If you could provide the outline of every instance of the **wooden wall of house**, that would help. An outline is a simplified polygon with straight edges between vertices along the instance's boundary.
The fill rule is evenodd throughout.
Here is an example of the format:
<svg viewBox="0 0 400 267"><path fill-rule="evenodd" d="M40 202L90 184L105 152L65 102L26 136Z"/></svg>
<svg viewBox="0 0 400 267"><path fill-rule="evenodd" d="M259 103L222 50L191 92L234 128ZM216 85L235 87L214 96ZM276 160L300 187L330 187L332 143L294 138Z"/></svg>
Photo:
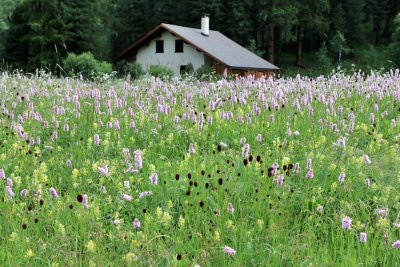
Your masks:
<svg viewBox="0 0 400 267"><path fill-rule="evenodd" d="M266 79L275 73L272 71L263 71L248 69L231 69L225 65L221 63L214 61L212 65L216 73L216 74L223 75L226 68L228 76L229 75L238 75L242 77L246 77L250 75L254 76L256 80L257 79L261 78L263 75Z"/></svg>

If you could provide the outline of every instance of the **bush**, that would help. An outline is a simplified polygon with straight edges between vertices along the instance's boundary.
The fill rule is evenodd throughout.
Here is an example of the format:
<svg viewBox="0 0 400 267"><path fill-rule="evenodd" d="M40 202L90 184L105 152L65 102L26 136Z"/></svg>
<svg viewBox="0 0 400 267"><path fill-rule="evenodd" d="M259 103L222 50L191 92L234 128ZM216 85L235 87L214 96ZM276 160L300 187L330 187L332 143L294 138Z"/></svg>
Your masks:
<svg viewBox="0 0 400 267"><path fill-rule="evenodd" d="M211 80L211 79L215 73L213 71L211 68L205 65L203 65L195 71L194 76L199 80Z"/></svg>
<svg viewBox="0 0 400 267"><path fill-rule="evenodd" d="M145 74L145 72L142 66L139 62L128 63L127 61L123 60L121 60L116 63L114 67L117 72L119 77L125 77L129 75L133 80L135 80L139 78L143 75Z"/></svg>
<svg viewBox="0 0 400 267"><path fill-rule="evenodd" d="M170 68L166 66L158 65L151 65L148 70L148 72L151 76L160 78L166 80L170 80L174 75L174 71Z"/></svg>
<svg viewBox="0 0 400 267"><path fill-rule="evenodd" d="M100 76L107 75L112 73L112 65L109 63L103 61L99 61L95 59L93 55L89 52L86 52L79 55L73 53L69 53L67 57L63 61L62 66L67 75L75 76L80 75L87 79L93 79Z"/></svg>

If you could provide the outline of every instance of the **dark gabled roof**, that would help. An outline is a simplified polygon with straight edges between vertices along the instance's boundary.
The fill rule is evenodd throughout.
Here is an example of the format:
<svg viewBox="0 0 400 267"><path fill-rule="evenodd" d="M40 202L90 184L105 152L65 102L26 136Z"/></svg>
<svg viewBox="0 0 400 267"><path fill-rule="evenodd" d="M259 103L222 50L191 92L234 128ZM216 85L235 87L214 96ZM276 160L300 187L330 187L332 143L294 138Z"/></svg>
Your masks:
<svg viewBox="0 0 400 267"><path fill-rule="evenodd" d="M148 42L156 36L160 34L161 31L165 30L184 41L215 60L233 69L245 69L268 70L279 70L279 68L251 52L217 31L209 31L209 35L207 36L202 35L200 29L191 28L167 24L162 24L157 27L138 40L122 52L117 58L124 58L130 51L139 49L143 45Z"/></svg>

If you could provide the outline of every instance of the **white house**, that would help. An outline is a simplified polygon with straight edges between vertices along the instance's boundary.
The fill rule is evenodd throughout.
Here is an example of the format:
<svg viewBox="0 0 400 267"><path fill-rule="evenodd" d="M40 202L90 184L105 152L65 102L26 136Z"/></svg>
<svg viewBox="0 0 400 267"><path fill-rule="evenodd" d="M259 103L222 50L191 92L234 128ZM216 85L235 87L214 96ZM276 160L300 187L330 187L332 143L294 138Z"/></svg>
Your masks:
<svg viewBox="0 0 400 267"><path fill-rule="evenodd" d="M190 28L163 23L132 44L121 53L117 58L120 59L125 59L131 62L136 61L140 62L145 69L152 65L164 65L170 67L178 77L188 64L192 64L194 70L204 66L214 69L216 73L221 74L225 71L229 74L238 74L242 76L252 74L258 77L262 75L269 75L280 68L277 67L241 46L219 32L209 30L209 18L206 14L201 21L201 29Z"/></svg>

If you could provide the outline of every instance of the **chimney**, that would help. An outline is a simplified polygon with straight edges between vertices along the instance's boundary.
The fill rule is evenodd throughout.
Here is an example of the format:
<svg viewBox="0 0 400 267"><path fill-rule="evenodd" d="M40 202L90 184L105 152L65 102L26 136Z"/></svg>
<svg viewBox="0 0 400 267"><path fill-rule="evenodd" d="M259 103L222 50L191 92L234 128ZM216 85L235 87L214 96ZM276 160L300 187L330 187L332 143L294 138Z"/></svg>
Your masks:
<svg viewBox="0 0 400 267"><path fill-rule="evenodd" d="M205 36L209 36L209 16L208 14L204 14L201 19L201 34Z"/></svg>

